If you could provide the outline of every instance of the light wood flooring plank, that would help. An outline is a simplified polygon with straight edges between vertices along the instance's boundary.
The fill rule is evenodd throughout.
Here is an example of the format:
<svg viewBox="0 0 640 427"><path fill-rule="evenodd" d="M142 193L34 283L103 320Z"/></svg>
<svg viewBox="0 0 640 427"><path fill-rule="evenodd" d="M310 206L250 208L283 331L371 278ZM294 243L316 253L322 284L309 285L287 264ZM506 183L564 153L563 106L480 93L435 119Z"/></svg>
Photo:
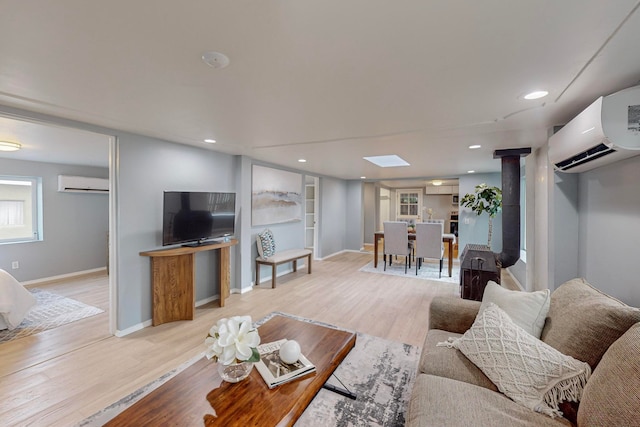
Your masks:
<svg viewBox="0 0 640 427"><path fill-rule="evenodd" d="M122 338L108 336L108 288L106 276L49 284L39 287L103 308L105 313L53 329L44 333L0 345L0 426L31 425L64 426L71 425L116 401L201 353L204 339L210 326L221 317L248 314L256 321L275 310L309 318L394 341L420 346L427 332L429 302L435 295L455 292L457 285L413 278L358 272L359 268L371 261L371 253L344 253L322 261L314 262L314 272L308 276L306 269L278 278L276 290L267 282L244 294L232 294L221 309L216 301L196 309L195 320L174 322L144 329Z"/></svg>

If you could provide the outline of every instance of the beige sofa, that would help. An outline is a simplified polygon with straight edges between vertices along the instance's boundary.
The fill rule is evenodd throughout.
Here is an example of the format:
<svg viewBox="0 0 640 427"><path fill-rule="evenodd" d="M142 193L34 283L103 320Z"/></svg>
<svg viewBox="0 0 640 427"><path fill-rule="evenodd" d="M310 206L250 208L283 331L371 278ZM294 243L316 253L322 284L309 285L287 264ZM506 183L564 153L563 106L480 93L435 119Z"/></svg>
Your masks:
<svg viewBox="0 0 640 427"><path fill-rule="evenodd" d="M549 310L540 339L562 353L589 364L592 370L583 392L580 404L560 404L564 417L552 418L520 405L499 392L497 388L460 350L436 345L452 337L459 337L472 326L481 303L453 297L436 297L431 305L429 330L424 343L415 382L407 412L407 426L590 426L640 426L640 322L640 309L630 307L592 287L583 279L574 279L557 288L551 295Z"/></svg>

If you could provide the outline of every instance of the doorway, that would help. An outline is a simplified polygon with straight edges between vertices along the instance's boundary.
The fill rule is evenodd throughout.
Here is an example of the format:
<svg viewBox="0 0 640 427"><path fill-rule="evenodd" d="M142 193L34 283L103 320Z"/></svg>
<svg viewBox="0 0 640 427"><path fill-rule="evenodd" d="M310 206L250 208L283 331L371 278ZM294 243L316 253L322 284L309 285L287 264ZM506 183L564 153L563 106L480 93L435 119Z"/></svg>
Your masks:
<svg viewBox="0 0 640 427"><path fill-rule="evenodd" d="M311 249L313 254L313 259L318 259L318 225L319 189L319 178L317 177L307 175L305 178L305 248Z"/></svg>
<svg viewBox="0 0 640 427"><path fill-rule="evenodd" d="M43 240L41 244L3 245L3 255L12 260L26 260L15 265L29 270L14 270L14 274L19 281L36 286L41 282L68 279L100 272L106 267L107 279L102 287L108 286L108 331L113 335L116 329L115 314L116 310L115 285L115 226L115 172L113 166L115 162L116 137L56 123L56 118L45 119L31 117L28 113L18 114L0 109L0 134L23 145L20 150L13 152L0 152L0 159L4 164L3 170L14 175L41 176L43 182L42 186L43 198L46 205L42 207L44 216ZM58 180L60 175L84 176L109 179L109 194L87 194L59 191ZM63 247L75 248L76 254L63 254L58 250Z"/></svg>

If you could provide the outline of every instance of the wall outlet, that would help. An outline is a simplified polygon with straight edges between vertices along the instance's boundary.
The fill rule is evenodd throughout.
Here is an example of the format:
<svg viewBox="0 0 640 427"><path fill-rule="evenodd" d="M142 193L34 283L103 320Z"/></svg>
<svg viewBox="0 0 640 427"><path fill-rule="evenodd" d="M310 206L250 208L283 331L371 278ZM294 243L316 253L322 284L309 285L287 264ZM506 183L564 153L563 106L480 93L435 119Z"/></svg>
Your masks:
<svg viewBox="0 0 640 427"><path fill-rule="evenodd" d="M11 264L12 269L19 269L19 262L17 261L13 261Z"/></svg>
<svg viewBox="0 0 640 427"><path fill-rule="evenodd" d="M468 225L469 223L470 225L470 218L466 217L465 219L464 217L464 224Z"/></svg>

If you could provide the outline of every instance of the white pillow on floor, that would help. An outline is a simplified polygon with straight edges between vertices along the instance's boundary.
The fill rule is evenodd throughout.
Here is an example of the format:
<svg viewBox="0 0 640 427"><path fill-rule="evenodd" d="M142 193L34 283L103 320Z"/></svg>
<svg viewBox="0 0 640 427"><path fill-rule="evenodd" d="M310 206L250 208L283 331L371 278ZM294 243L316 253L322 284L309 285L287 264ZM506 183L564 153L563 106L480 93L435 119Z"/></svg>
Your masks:
<svg viewBox="0 0 640 427"><path fill-rule="evenodd" d="M509 290L490 280L485 288L481 305L479 311L481 312L488 307L489 303L494 303L508 314L515 324L519 326L536 338L540 338L550 306L550 290L546 290L531 292Z"/></svg>
<svg viewBox="0 0 640 427"><path fill-rule="evenodd" d="M0 269L0 318L3 322L0 322L0 329L6 329L13 330L20 324L29 311L36 303L35 297L27 290L12 276L4 270Z"/></svg>

